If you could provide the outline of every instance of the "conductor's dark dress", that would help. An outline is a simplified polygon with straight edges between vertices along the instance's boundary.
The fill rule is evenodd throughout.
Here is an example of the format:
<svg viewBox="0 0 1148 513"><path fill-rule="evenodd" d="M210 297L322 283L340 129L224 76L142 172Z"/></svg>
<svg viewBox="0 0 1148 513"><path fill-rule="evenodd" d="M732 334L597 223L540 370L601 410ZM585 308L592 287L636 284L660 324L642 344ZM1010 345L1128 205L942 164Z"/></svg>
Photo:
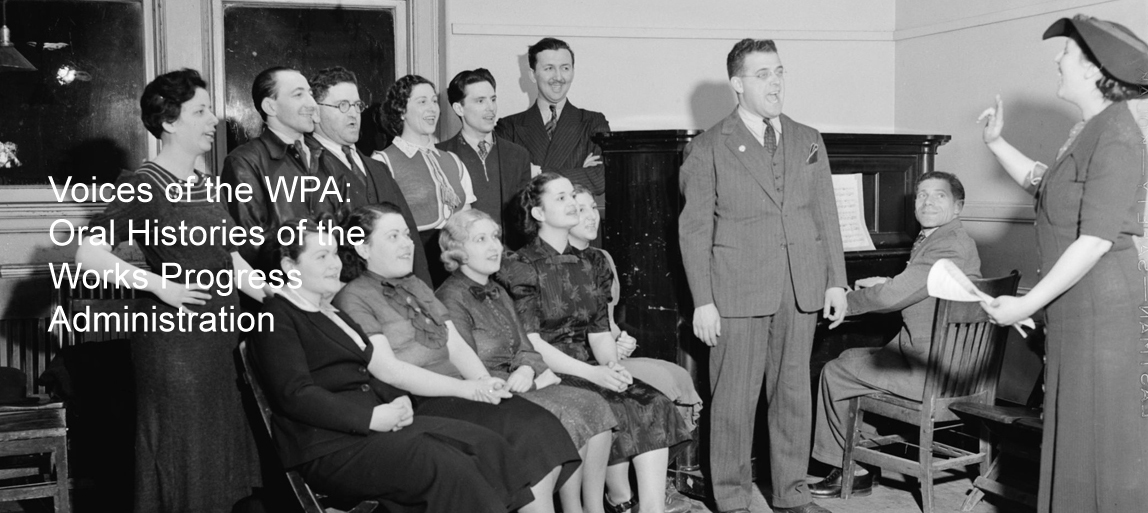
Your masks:
<svg viewBox="0 0 1148 513"><path fill-rule="evenodd" d="M1090 119L1044 176L1036 193L1036 232L1042 272L1047 273L1078 236L1089 235L1113 242L1112 247L1080 281L1046 307L1048 323L1046 391L1038 511L1119 513L1148 509L1148 365L1148 349L1141 334L1145 284L1132 237L1144 233L1138 215L1143 211L1145 150L1141 133L1127 105L1118 101Z"/></svg>
<svg viewBox="0 0 1148 513"><path fill-rule="evenodd" d="M222 331L219 324L210 332L198 321L189 326L165 332L136 326L131 338L132 363L135 375L137 411L135 453L135 511L139 513L230 512L234 503L251 493L251 488L261 484L256 450L242 408L233 353L240 337L236 331ZM150 187L152 201L111 202L105 211L91 219L90 227L114 228L114 245L128 240L129 221L134 229L180 226L209 228L233 225L230 215L221 204L208 200L202 174L190 189L192 197L176 202L168 201L164 193L166 185L182 181L167 170L149 161L125 180L136 188ZM165 263L180 265L185 272L210 271L215 274L233 268L231 254L236 248L221 241L199 245L189 244L169 245L138 239L132 243L138 245L151 269L159 271ZM217 286L205 305L184 305L187 310L198 313L239 312L237 290L223 296ZM147 314L174 315L177 309L154 299L140 309Z"/></svg>
<svg viewBox="0 0 1148 513"><path fill-rule="evenodd" d="M347 500L377 499L392 513L453 513L461 511L500 513L514 505L512 496L528 489L528 478L507 458L513 453L503 438L488 429L462 421L423 415L417 410L412 424L394 432L374 432L369 429L373 409L407 393L380 381L365 371L374 351L365 334L345 314L334 312L347 327L342 327L315 306L296 304L290 292L265 300L265 311L274 315L275 331L254 334L251 350L253 363L274 409L273 436L285 467L297 469L315 490ZM352 329L365 345L361 348L346 331Z"/></svg>

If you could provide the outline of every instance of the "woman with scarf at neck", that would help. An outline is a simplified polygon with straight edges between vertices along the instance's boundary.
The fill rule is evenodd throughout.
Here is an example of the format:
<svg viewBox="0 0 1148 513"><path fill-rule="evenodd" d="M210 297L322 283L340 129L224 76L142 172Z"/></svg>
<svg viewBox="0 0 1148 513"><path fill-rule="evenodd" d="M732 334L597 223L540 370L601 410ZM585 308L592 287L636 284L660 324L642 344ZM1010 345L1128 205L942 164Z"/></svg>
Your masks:
<svg viewBox="0 0 1148 513"><path fill-rule="evenodd" d="M560 490L562 510L567 513L601 513L606 465L612 441L611 431L618 423L610 407L602 397L593 391L565 385L575 377L561 376L562 384L554 385L560 379L548 366L542 355L535 350L517 319L510 296L489 276L499 270L503 248L500 240L501 230L491 216L473 208L451 218L439 233L443 264L452 274L435 293L449 311L456 327L464 339L476 352L492 375L506 379L511 391L549 410L559 418L579 448L584 464Z"/></svg>
<svg viewBox="0 0 1148 513"><path fill-rule="evenodd" d="M607 302L602 289L612 278L607 268L596 268L584 253L568 244L569 230L580 222L572 186L568 179L552 173L543 173L533 178L521 196L526 233L534 236L533 240L516 252L507 255L496 278L512 295L516 311L528 334L529 339L556 371L580 377L623 397L605 394L621 424L631 426L629 431L619 429L607 470L607 495L610 512L658 513L689 510L686 500L666 504L666 472L670 456L670 448L691 440L690 430L670 400L651 386L631 376L619 362L616 343L610 333ZM636 501L629 482L629 463L634 462L640 502Z"/></svg>
<svg viewBox="0 0 1148 513"><path fill-rule="evenodd" d="M414 243L397 208L388 203L357 208L343 224L344 230L360 229L365 238L361 243L343 245L339 251L344 263L341 278L348 283L334 298L333 304L360 325L376 351L378 374L385 383L412 392L417 411L424 414L465 420L488 428L506 438L514 451L513 462L528 474L535 500L521 509L524 513L554 512L552 494L576 469L580 461L577 450L559 420L544 409L522 398L513 397L505 380L491 376L473 351L459 335L446 308L435 297L427 284L412 274Z"/></svg>
<svg viewBox="0 0 1148 513"><path fill-rule="evenodd" d="M283 467L298 471L313 489L344 501L378 500L392 513L454 513L460 511L503 513L529 500L529 477L518 468L508 442L497 433L465 421L426 415L413 405L407 392L380 381L378 354L355 322L331 305L331 298L343 287L338 277L342 266L335 237L321 231L317 220L292 220L286 226L299 227L299 237L286 246L273 239L273 252L282 270L298 277L297 287L282 287L264 302L265 311L273 315L275 330L253 333L248 351L256 375L274 409L273 436Z"/></svg>
<svg viewBox="0 0 1148 513"><path fill-rule="evenodd" d="M436 149L434 136L440 112L437 90L432 82L419 75L407 75L395 81L389 89L383 107L386 125L395 136L390 147L372 154L372 158L387 165L409 204L419 231L419 242L424 246L435 287L448 275L437 264L439 251L437 242L439 230L452 215L469 208L476 200L469 172L458 156L449 151Z"/></svg>

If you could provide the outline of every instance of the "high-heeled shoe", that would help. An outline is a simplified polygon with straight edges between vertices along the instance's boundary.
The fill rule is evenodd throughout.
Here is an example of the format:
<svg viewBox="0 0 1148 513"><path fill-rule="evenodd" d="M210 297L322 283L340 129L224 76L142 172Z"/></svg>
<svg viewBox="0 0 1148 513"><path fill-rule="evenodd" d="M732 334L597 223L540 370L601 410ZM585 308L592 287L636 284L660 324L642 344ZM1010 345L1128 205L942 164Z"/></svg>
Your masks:
<svg viewBox="0 0 1148 513"><path fill-rule="evenodd" d="M638 501L637 497L632 497L630 500L622 502L621 504L615 505L611 504L608 498L604 499L604 508L607 513L629 513L637 511Z"/></svg>

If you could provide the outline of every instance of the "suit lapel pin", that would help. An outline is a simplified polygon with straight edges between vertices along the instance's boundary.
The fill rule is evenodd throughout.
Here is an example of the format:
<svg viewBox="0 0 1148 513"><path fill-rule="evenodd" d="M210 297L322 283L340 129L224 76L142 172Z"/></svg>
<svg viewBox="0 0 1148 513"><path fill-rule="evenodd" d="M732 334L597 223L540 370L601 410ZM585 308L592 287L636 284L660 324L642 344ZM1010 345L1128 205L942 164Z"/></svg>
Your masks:
<svg viewBox="0 0 1148 513"><path fill-rule="evenodd" d="M747 148L743 145L741 145L738 147L738 151L740 152L744 152L746 149Z"/></svg>

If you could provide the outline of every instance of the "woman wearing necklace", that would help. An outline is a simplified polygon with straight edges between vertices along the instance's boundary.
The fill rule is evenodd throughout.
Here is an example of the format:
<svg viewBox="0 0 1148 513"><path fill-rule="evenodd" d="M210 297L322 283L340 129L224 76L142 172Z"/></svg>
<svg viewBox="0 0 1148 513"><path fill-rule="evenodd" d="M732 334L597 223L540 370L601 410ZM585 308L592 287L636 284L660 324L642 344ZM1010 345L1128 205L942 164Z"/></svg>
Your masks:
<svg viewBox="0 0 1148 513"><path fill-rule="evenodd" d="M200 322L191 322L188 331L135 331L131 337L132 363L136 381L135 512L231 512L234 504L260 485L258 458L241 405L233 355L240 333L201 329ZM128 223L138 228L148 223L152 229L181 227L228 228L234 224L224 206L210 199L205 175L194 169L196 160L212 148L218 121L211 108L206 84L195 70L186 69L161 75L146 86L140 102L144 127L162 142L160 153L124 180L136 191L150 189L151 199L115 200L89 223L90 228L113 232L115 240L85 237L77 248L76 261L86 269L120 271L144 277L141 283L129 279L134 288L154 294L153 314L172 316L180 309L208 316L222 311L239 311L239 295L232 289L188 287L130 264L112 253L113 245L128 241ZM203 244L166 244L153 240L131 240L140 248L150 269L159 270L166 264L180 265L186 276L209 270L214 276L233 271L249 272L252 268L227 241L215 239ZM171 202L163 192L174 183L190 194ZM234 280L240 291L262 300L263 289L252 289L245 280Z"/></svg>
<svg viewBox="0 0 1148 513"><path fill-rule="evenodd" d="M284 467L297 470L315 490L349 502L370 499L381 501L392 513L454 513L459 512L502 513L516 506L515 499L525 495L529 479L511 459L513 453L505 440L494 432L468 422L424 415L413 405L407 392L380 381L379 354L356 323L331 305L331 298L343 287L339 277L342 265L334 237L318 228L316 220L290 221L287 226L298 227L299 238L287 245L276 244L274 254L282 270L299 277L295 287L283 287L265 301L265 310L274 316L276 331L255 334L248 354L276 413L274 437Z"/></svg>
<svg viewBox="0 0 1148 513"><path fill-rule="evenodd" d="M984 308L997 323L1010 326L1045 308L1047 322L1046 387L1038 512L1110 512L1143 511L1148 498L1143 469L1148 468L1148 422L1143 401L1148 385L1140 320L1144 280L1132 238L1144 232L1138 216L1142 211L1145 157L1142 136L1125 101L1139 95L1148 83L1148 45L1123 25L1081 15L1056 21L1044 34L1044 38L1066 36L1064 48L1056 58L1060 77L1056 94L1076 108L1081 118L1050 167L1026 157L1001 137L1004 118L1000 99L980 116L987 119L983 139L1009 175L1023 187L1035 193L1037 246L1043 273L1041 280L1023 297L1001 296Z"/></svg>
<svg viewBox="0 0 1148 513"><path fill-rule="evenodd" d="M671 448L691 439L690 430L669 399L648 384L633 378L619 361L616 342L610 333L607 298L602 291L602 285L611 279L608 269L594 266L581 250L568 245L569 231L580 222L572 184L568 179L552 173L542 173L531 180L521 196L526 233L534 238L521 249L504 257L501 271L496 277L514 299L516 311L535 347L552 347L580 364L567 369L549 361L558 371L572 373L616 394L604 394L622 425L630 429L619 429L611 452L606 483L609 512L657 513L689 510L689 504L685 500L666 505L666 474ZM632 460L639 488L636 498L630 486L629 469Z"/></svg>
<svg viewBox="0 0 1148 513"><path fill-rule="evenodd" d="M431 268L433 287L439 284L448 276L439 265L438 231L454 213L468 208L476 199L469 174L465 166L454 153L436 148L434 137L440 112L437 92L433 83L419 75L408 75L399 79L389 88L383 107L390 130L396 135L391 146L382 151L375 152L371 157L384 163L389 167L411 208Z"/></svg>
<svg viewBox="0 0 1148 513"><path fill-rule="evenodd" d="M340 249L344 264L342 277L348 284L334 297L333 304L360 325L375 349L379 379L412 393L419 413L468 421L495 431L508 441L513 451L512 463L528 476L535 500L522 508L522 513L552 513L554 509L552 495L578 467L580 460L577 450L559 420L541 407L511 394L507 381L490 375L474 352L460 336L445 306L436 299L428 285L412 274L413 242L398 209L388 203L356 208L344 223L345 230L361 229L365 237L361 244L345 245Z"/></svg>

